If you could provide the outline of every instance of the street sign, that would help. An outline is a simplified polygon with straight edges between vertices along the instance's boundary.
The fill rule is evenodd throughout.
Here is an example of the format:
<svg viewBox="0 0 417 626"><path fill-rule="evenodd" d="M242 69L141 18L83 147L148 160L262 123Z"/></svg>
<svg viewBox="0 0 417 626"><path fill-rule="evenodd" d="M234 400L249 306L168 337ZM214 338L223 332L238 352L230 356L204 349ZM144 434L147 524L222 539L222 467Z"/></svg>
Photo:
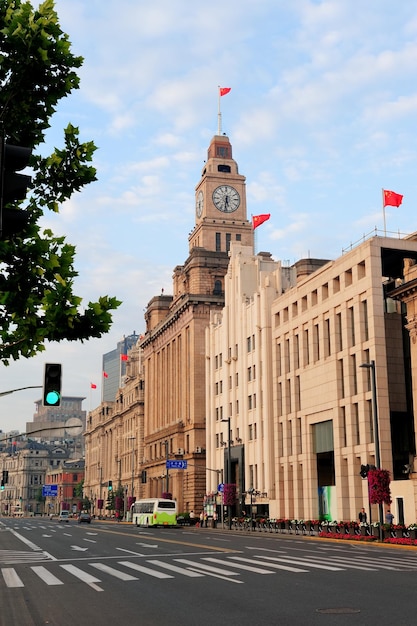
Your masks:
<svg viewBox="0 0 417 626"><path fill-rule="evenodd" d="M225 492L224 491L224 483L220 483L218 486L217 491L221 493Z"/></svg>
<svg viewBox="0 0 417 626"><path fill-rule="evenodd" d="M185 460L167 460L166 463L166 468L169 469L187 469L187 461Z"/></svg>
<svg viewBox="0 0 417 626"><path fill-rule="evenodd" d="M42 496L45 497L57 497L58 493L58 486L55 484L47 484L42 486Z"/></svg>

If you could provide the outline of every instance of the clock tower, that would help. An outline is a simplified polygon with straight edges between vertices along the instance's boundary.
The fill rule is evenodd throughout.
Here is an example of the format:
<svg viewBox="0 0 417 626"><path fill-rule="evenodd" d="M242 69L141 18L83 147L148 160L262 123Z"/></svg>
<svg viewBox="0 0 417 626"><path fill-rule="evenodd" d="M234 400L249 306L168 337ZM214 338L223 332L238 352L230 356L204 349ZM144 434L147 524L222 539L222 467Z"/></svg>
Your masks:
<svg viewBox="0 0 417 626"><path fill-rule="evenodd" d="M237 163L232 159L232 148L229 139L226 135L215 135L212 140L209 147L207 160L202 171L202 177L195 190L195 205L196 225L189 237L190 254L195 247L217 252L229 252L231 241L237 241L246 246L253 246L253 231L251 223L247 219L245 176L239 175Z"/></svg>

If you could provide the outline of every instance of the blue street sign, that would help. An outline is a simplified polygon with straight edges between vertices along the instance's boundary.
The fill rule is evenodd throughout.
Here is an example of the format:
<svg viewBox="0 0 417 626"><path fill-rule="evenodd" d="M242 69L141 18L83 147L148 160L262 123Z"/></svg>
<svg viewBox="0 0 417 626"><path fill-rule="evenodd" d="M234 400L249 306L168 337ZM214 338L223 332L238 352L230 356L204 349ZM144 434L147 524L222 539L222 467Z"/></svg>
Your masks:
<svg viewBox="0 0 417 626"><path fill-rule="evenodd" d="M225 492L224 491L224 483L220 483L218 486L217 491L221 493Z"/></svg>
<svg viewBox="0 0 417 626"><path fill-rule="evenodd" d="M54 484L47 484L42 486L42 496L45 497L57 497L58 493L58 485Z"/></svg>
<svg viewBox="0 0 417 626"><path fill-rule="evenodd" d="M187 461L185 460L167 460L166 463L166 468L169 469L187 469Z"/></svg>

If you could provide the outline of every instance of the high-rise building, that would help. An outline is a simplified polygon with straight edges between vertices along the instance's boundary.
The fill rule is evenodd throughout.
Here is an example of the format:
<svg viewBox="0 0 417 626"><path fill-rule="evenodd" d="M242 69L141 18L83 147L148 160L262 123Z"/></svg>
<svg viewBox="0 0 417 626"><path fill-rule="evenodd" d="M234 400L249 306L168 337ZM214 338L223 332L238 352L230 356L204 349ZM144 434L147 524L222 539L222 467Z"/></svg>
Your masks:
<svg viewBox="0 0 417 626"><path fill-rule="evenodd" d="M115 349L103 355L103 370L102 401L107 402L112 402L115 400L118 390L123 384L124 377L126 372L126 360L123 360L123 357L127 357L128 352L138 341L139 337L134 331L131 335L125 336L122 340L118 342Z"/></svg>

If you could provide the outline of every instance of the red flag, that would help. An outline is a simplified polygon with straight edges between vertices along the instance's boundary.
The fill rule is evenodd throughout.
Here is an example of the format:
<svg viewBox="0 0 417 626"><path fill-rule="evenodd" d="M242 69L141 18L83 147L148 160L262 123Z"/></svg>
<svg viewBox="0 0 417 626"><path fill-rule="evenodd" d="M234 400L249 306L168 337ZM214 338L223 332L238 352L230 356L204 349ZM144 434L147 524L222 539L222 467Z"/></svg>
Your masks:
<svg viewBox="0 0 417 626"><path fill-rule="evenodd" d="M231 91L231 88L227 87L219 87L219 90L220 96L223 96L227 94Z"/></svg>
<svg viewBox="0 0 417 626"><path fill-rule="evenodd" d="M124 354L121 354L121 361L128 361L128 355Z"/></svg>
<svg viewBox="0 0 417 626"><path fill-rule="evenodd" d="M262 214L260 215L252 216L253 229L257 228L259 226L269 219L270 219L270 214Z"/></svg>
<svg viewBox="0 0 417 626"><path fill-rule="evenodd" d="M403 195L397 193L393 191L387 190L383 190L383 206L393 206L398 207L402 204Z"/></svg>
<svg viewBox="0 0 417 626"><path fill-rule="evenodd" d="M108 376L107 372L103 371L103 376L104 378L108 378Z"/></svg>
<svg viewBox="0 0 417 626"><path fill-rule="evenodd" d="M97 385L93 383L90 383L91 390L92 389L96 389L97 387Z"/></svg>

